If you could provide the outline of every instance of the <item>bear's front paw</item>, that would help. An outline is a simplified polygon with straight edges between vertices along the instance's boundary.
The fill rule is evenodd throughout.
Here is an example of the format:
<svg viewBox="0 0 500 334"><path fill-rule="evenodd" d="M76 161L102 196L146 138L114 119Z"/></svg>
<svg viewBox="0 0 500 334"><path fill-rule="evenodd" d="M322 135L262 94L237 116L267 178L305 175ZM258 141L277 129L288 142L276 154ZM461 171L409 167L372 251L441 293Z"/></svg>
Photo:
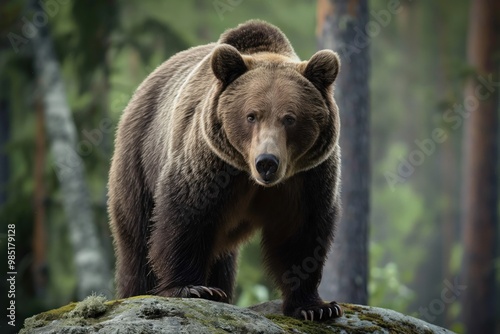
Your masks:
<svg viewBox="0 0 500 334"><path fill-rule="evenodd" d="M189 295L188 297L195 298L201 298L221 302L227 302L228 298L225 292L219 288L200 286L187 286L186 288Z"/></svg>
<svg viewBox="0 0 500 334"><path fill-rule="evenodd" d="M189 298L201 298L221 302L228 302L228 298L226 293L222 290L218 288L213 287L199 286L190 285L186 286L183 286L171 288L157 293L158 295L166 297Z"/></svg>
<svg viewBox="0 0 500 334"><path fill-rule="evenodd" d="M295 310L294 316L305 320L314 321L323 321L335 318L342 317L343 313L341 306L334 301L330 303L325 303L317 305L311 305L306 307L302 307Z"/></svg>

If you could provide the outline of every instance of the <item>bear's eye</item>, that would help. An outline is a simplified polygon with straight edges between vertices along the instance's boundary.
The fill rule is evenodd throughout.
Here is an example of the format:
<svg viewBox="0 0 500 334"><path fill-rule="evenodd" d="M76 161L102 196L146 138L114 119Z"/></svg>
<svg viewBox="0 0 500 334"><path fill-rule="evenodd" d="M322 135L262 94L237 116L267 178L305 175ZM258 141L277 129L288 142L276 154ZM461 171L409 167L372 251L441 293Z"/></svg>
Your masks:
<svg viewBox="0 0 500 334"><path fill-rule="evenodd" d="M292 116L288 115L287 117L286 115L283 121L283 122L286 126L290 126L294 124L295 124L296 119Z"/></svg>
<svg viewBox="0 0 500 334"><path fill-rule="evenodd" d="M250 114L248 114L247 117L247 121L250 123L254 123L256 120L256 118L254 114L252 113Z"/></svg>

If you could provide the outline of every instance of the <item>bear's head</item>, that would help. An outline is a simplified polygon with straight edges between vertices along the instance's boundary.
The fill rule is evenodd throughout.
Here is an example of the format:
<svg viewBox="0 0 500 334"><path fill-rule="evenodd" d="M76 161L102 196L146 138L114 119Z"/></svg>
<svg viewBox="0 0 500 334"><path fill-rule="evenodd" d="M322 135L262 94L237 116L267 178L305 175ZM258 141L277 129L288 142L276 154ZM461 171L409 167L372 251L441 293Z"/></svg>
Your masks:
<svg viewBox="0 0 500 334"><path fill-rule="evenodd" d="M339 119L338 110L333 97L333 83L339 71L339 59L336 53L328 50L320 51L313 55L309 61L298 62L288 57L274 53L263 52L250 55L241 54L236 48L227 44L220 44L214 50L211 56L211 67L218 84L212 88L211 97L204 109L203 131L205 138L216 154L230 164L249 173L255 182L263 186L272 186L281 182L297 173L314 167L327 159L337 145L339 133Z"/></svg>

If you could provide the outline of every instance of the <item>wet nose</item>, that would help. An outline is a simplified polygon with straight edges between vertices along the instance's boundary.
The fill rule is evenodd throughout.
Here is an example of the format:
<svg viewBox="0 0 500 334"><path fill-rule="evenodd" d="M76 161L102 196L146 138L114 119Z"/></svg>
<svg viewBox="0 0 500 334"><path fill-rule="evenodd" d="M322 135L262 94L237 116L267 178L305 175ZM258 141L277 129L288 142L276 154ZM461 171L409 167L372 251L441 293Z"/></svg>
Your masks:
<svg viewBox="0 0 500 334"><path fill-rule="evenodd" d="M264 181L268 182L272 180L275 175L279 165L279 161L277 157L271 154L262 154L257 157L255 162L257 171L260 175Z"/></svg>

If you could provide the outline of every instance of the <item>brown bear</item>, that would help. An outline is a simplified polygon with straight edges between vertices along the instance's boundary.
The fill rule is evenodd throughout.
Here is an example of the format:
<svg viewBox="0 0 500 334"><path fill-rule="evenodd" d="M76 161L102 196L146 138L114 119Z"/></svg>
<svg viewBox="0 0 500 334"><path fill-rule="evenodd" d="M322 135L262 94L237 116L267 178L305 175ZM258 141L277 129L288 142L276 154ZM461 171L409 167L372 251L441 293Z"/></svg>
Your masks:
<svg viewBox="0 0 500 334"><path fill-rule="evenodd" d="M339 58L333 51L319 51L308 61L300 61L286 37L277 27L261 21L252 20L223 33L217 43L192 48L174 55L147 77L137 90L123 113L118 128L109 181L109 212L117 259L116 270L117 293L120 298L149 293L173 297L193 297L225 302L232 301L239 245L261 229L263 257L267 268L283 293L283 314L311 320L324 320L342 315L340 305L322 301L317 291L325 258L333 238L334 225L339 215L339 191L340 151L338 146L339 130L339 113L333 97L333 83L339 71Z"/></svg>

